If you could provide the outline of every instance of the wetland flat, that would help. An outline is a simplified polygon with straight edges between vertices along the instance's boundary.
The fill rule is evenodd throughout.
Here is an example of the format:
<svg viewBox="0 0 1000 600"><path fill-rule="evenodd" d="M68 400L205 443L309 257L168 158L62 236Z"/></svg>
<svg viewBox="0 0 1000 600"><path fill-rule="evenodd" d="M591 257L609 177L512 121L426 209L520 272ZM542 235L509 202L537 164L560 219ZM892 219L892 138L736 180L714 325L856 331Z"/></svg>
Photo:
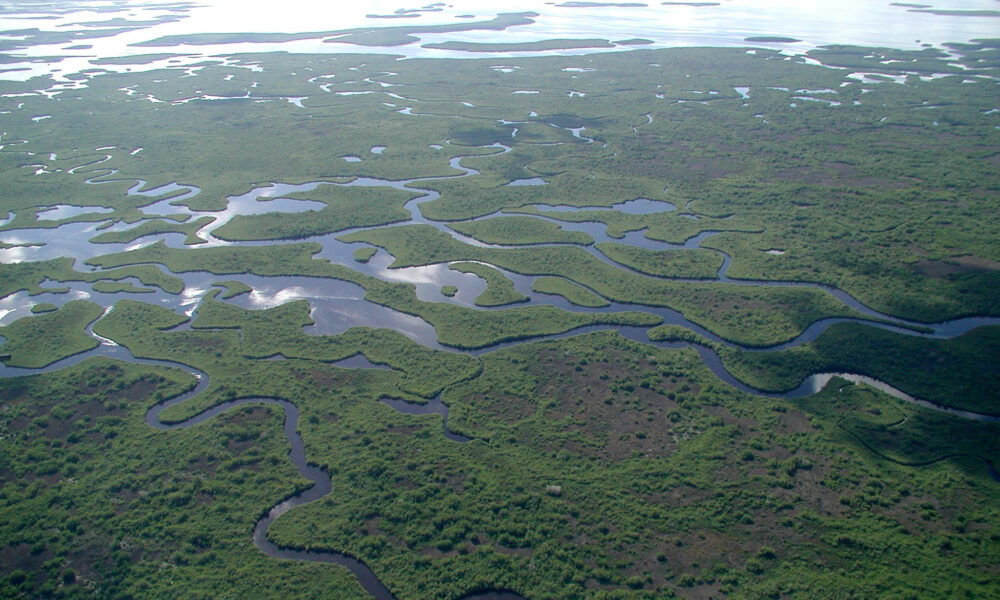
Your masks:
<svg viewBox="0 0 1000 600"><path fill-rule="evenodd" d="M0 337L0 598L382 598L411 599L990 597L1000 594L994 557L1000 550L1000 292L1000 60L993 3L801 3L776 10L759 2L555 3L394 5L383 2L334 9L299 1L253 11L221 0L207 3L10 3L0 13Z"/></svg>

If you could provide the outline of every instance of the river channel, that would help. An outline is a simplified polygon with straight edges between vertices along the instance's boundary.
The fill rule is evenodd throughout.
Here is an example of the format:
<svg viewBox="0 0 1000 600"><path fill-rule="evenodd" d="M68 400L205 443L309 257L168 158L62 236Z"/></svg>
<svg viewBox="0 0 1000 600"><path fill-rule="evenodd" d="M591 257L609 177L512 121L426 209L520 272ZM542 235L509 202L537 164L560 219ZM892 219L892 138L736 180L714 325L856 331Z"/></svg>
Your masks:
<svg viewBox="0 0 1000 600"><path fill-rule="evenodd" d="M685 342L651 342L644 327L589 326L558 334L464 350L439 344L434 328L424 320L365 300L362 287L340 280L303 277L219 276L203 272L172 274L184 280L184 292L174 295L156 289L146 293L101 293L84 283L46 283L52 291L32 297L23 292L0 300L0 323L28 315L32 304L43 301L61 305L70 300L84 298L110 309L122 297L155 303L191 317L205 294L221 279L240 280L254 290L228 301L246 308L269 308L298 298L310 301L315 323L306 330L315 334L335 334L358 325L394 329L429 348L477 355L542 339L555 339L610 328L637 342L671 348L693 346L713 373L728 384L752 395L782 398L799 398L816 393L834 377L868 384L905 401L962 418L1000 423L998 416L961 411L916 398L881 381L850 373L813 373L794 389L775 394L749 387L728 372L713 348ZM289 460L313 486L280 502L258 521L252 534L256 547L271 557L340 564L356 575L362 587L378 600L395 598L367 565L353 556L335 552L317 552L277 546L266 537L271 523L286 511L327 496L332 490L330 475L308 462L298 428L299 409L288 399L259 397L243 398L220 404L180 423L165 423L158 416L165 409L199 395L208 385L208 376L191 365L135 358L128 349L94 334L92 322L86 331L100 342L99 347L35 370L0 366L1 377L13 377L61 369L98 354L130 362L177 367L196 377L199 383L191 391L151 407L146 416L147 425L157 429L190 428L234 407L256 402L278 406L284 411L284 431L290 447ZM696 280L753 286L815 287L829 293L867 318L826 318L813 323L792 340L766 348L742 346L722 338L668 308L612 302L604 308L585 308L569 303L566 299L532 291L535 277L499 269L528 300L526 305L552 305L572 312L643 311L662 317L664 323L682 326L716 343L751 351L788 349L813 340L834 323L857 322L907 335L950 339L980 326L1000 324L1000 317L977 317L927 324L879 313L838 288L812 283L740 280L727 277L730 256L723 254L723 264L714 280ZM145 182L135 181L128 194L149 196L153 202L142 210L151 217L187 212L193 219L209 215L215 219L197 232L207 245L261 245L287 243L282 241L232 243L217 238L211 233L235 215L315 210L319 203L281 198L289 193L313 190L322 185L386 187L418 194L404 205L411 217L403 224L427 224L463 243L481 247L510 248L482 243L423 216L419 205L439 198L438 192L420 187L420 183L439 177L394 181L361 177L347 183L314 182L298 185L272 183L231 198L225 212L197 212L172 203L198 194L197 188L176 184L145 191ZM320 257L384 280L414 283L419 299L471 307L486 285L478 276L450 270L447 263L395 269L389 267L394 258L381 249L364 265L354 260L353 252L360 245L341 242L336 238L363 228L297 240L321 243ZM101 221L89 223L67 223L51 229L27 229L10 232L15 242L27 245L0 252L4 261L41 260L69 255L82 259L133 249L149 243L149 239L125 244L96 244L89 241ZM558 213L592 208L557 207L538 217L557 223L565 230L586 232L597 242L611 241L655 250L695 248L719 232L705 231L678 245L647 239L640 231L611 239L602 223L573 223L557 220ZM423 405L390 398L381 401L396 410L410 414L440 413L445 437L458 444L470 439L447 429L448 409L439 396ZM73 171L90 176L87 183L96 184L114 180L114 172L99 167L107 158L98 155L87 158ZM668 203L637 198L616 208L627 211L662 211L675 209ZM495 590L464 596L465 600L522 600L514 592ZM80 216L80 208L60 206L37 211L50 219ZM461 164L462 156L454 156L449 163L459 178L479 173ZM184 240L179 234L160 234L151 238L181 248ZM347 368L377 368L366 360L351 359L335 365ZM582 247L602 261L624 269L591 246ZM447 284L459 288L454 297L443 296L440 289ZM494 144L497 154L510 151L509 146ZM584 140L578 129L573 136ZM997 472L987 463L994 478Z"/></svg>

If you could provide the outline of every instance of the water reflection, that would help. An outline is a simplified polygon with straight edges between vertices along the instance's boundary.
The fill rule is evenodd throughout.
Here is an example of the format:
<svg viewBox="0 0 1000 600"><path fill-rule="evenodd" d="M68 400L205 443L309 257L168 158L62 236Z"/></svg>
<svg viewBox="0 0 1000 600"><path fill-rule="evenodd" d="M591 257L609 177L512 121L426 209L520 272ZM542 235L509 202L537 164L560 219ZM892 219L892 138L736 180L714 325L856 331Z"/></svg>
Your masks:
<svg viewBox="0 0 1000 600"><path fill-rule="evenodd" d="M907 3L874 3L867 0L816 0L812 2L769 0L713 3L638 3L628 8L589 3L574 5L517 0L501 3L491 0L468 0L405 20L405 26L452 25L474 13L476 23L491 20L501 13L530 13L532 22L498 31L475 29L458 33L421 32L419 42L390 47L324 43L330 32L317 31L317 23L336 23L336 30L400 25L396 19L372 19L368 15L389 14L399 6L388 0L330 5L316 0L289 0L279 3L257 3L249 12L240 0L212 0L185 7L183 19L176 19L169 5L152 5L145 10L168 18L111 36L88 39L86 51L64 43L31 45L29 38L18 51L26 60L12 64L0 77L23 80L48 73L59 77L93 68L92 59L147 54L151 48L131 45L166 36L208 33L264 32L317 32L297 40L262 43L244 42L182 47L183 54L139 65L102 64L100 68L112 71L183 67L194 68L207 57L249 52L354 53L388 53L410 57L470 57L482 54L432 48L427 45L459 39L469 42L517 43L559 38L649 39L648 48L692 46L763 46L798 54L826 43L918 49L922 43L940 44L996 37L996 20L988 15L998 7L990 0L964 0L953 15L922 11ZM0 18L0 28L10 30L37 28L43 32L63 32L86 17L85 6L55 9L23 1L10 3ZM571 57L595 51L591 48L543 52ZM749 38L769 39L776 36L803 40L798 42L745 41ZM491 52L492 56L534 56L539 52ZM61 59L59 63L34 60L50 56ZM569 63L566 68L584 71L588 68ZM986 16L973 16L967 11L985 10ZM612 49L628 50L633 47L623 43ZM83 82L64 80L77 88ZM165 47L175 53L180 47Z"/></svg>
<svg viewBox="0 0 1000 600"><path fill-rule="evenodd" d="M547 185L543 178L537 177L532 178L520 179L513 180L504 185L511 186L536 186Z"/></svg>
<svg viewBox="0 0 1000 600"><path fill-rule="evenodd" d="M95 213L99 214L113 212L113 209L102 207L86 207L67 205L57 205L57 206L37 211L35 214L37 220L47 220L56 221L82 215Z"/></svg>
<svg viewBox="0 0 1000 600"><path fill-rule="evenodd" d="M80 257L80 250L92 246L87 240L94 235L99 224L91 223L68 223L54 228L13 230L0 234L0 240L16 247L0 249L0 263L15 263L45 260L67 256Z"/></svg>

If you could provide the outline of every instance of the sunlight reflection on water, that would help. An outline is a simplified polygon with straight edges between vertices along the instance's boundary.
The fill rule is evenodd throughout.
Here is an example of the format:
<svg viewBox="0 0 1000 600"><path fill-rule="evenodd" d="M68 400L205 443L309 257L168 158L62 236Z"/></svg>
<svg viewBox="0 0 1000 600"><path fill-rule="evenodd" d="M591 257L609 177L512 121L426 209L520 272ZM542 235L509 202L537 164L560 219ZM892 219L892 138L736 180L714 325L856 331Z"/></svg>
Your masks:
<svg viewBox="0 0 1000 600"><path fill-rule="evenodd" d="M149 5L133 12L144 26L106 37L87 38L87 48L65 43L40 43L16 49L27 61L10 65L19 69L0 73L0 78L21 80L62 69L60 75L92 68L91 59L163 52L182 53L181 64L195 64L207 55L265 51L320 53L358 52L399 54L408 57L471 57L485 54L426 48L422 45L447 41L517 43L559 38L622 40L641 38L653 41L644 48L688 46L764 46L794 53L833 43L917 49L923 43L939 44L995 37L1000 15L993 0L943 0L934 4L933 11L985 11L982 16L918 12L912 7L861 0L817 0L810 2L786 0L747 0L727 2L714 6L664 5L655 1L638 7L571 7L518 0L501 4L493 0L467 0L439 7L441 11L421 12L418 17L403 19L372 18L368 15L391 15L400 7L395 0L375 0L364 3L327 3L316 0L287 0L279 4L262 0L207 0L177 13L169 4ZM324 42L332 32L355 28L463 25L492 20L501 13L531 13L534 23L512 26L502 31L484 30L416 33L420 41L398 46L365 46ZM40 5L22 0L5 4L0 11L0 31L37 28L43 32L65 32L67 27L108 19L84 3L49 15ZM316 33L313 38L280 42L150 47L133 45L166 36L212 33L246 33ZM803 41L792 43L746 42L751 36L785 36ZM149 65L101 65L109 70L139 70L165 66L153 62ZM580 55L596 49L550 50L543 54ZM60 63L27 62L28 57L60 56ZM538 55L537 51L489 53L492 57ZM628 50L634 46L622 45L617 50Z"/></svg>

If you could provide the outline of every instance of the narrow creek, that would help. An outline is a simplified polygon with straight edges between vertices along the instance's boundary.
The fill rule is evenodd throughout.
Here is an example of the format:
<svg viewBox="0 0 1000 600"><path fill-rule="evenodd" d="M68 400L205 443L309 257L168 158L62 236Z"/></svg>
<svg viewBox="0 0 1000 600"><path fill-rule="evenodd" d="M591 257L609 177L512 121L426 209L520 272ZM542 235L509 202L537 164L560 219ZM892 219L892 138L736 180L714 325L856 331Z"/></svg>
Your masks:
<svg viewBox="0 0 1000 600"><path fill-rule="evenodd" d="M705 364L722 381L748 394L777 398L800 398L816 393L835 377L868 384L906 402L966 419L1000 423L1000 416L957 410L914 397L883 382L852 373L813 373L794 389L776 394L756 389L733 377L712 348L684 342L650 342L646 328L597 326L579 328L560 334L495 344L473 350L462 350L441 345L428 322L364 300L364 290L348 282L302 277L266 277L239 275L224 277L248 283L255 291L231 302L251 308L274 306L296 298L307 298L313 307L315 322L310 333L331 334L359 325L392 328L428 347L479 356L492 351L546 339L557 339L610 328L637 342L668 348L695 347ZM177 424L160 420L161 411L200 395L208 386L209 376L193 367L168 361L136 358L128 349L93 333L93 322L86 331L101 343L97 348L61 360L39 370L0 366L0 377L15 377L61 369L97 355L131 362L180 368L199 381L192 390L151 407L144 417L148 426L161 430L192 427L233 408L253 403L279 406L284 414L284 433L290 447L289 460L312 486L279 502L258 520L252 533L255 546L270 557L339 564L349 569L366 591L379 600L396 598L365 563L345 553L311 551L277 546L267 538L268 529L279 516L296 507L328 496L333 488L329 474L308 462L298 427L299 409L291 400L266 397L248 397L221 403ZM869 319L887 321L881 324L867 319L837 317L817 320L792 340L766 348L744 346L725 340L668 308L613 302L607 307L592 309L572 305L563 298L536 293L530 288L535 277L500 269L529 300L525 305L550 305L576 312L641 310L662 316L665 323L680 325L714 342L750 351L779 351L812 341L834 323L859 322L908 335L952 338L979 326L1000 324L998 317L975 317L929 324L905 320L873 310L842 290L816 283L743 280L727 277L731 258L723 252L723 263L714 280L679 280L759 286L811 287L824 290ZM187 212L194 217L210 215L218 218L198 232L211 245L229 245L211 234L234 214L251 214L278 209L288 212L313 209L316 203L278 198L261 204L259 198L274 197L323 185L389 187L419 194L404 205L411 217L404 224L428 224L468 245L509 248L481 243L423 216L419 205L439 198L438 192L418 187L421 181L471 176L479 172L461 165L462 155L448 160L456 175L394 181L360 177L348 183L315 182L301 185L272 184L236 197L224 213ZM486 285L477 277L448 270L447 264L389 270L392 257L381 250L364 266L353 260L354 245L337 241L346 231L297 241L319 241L324 249L320 256L380 278L415 283L421 299L454 302L472 307L474 298ZM22 292L0 301L0 315L5 321L23 315L36 299L58 303L84 297L109 308L122 297L135 297L192 315L205 292L221 277L206 273L172 274L184 280L185 293L173 296L158 290L148 294L100 294L84 283L51 284L70 289L68 294L57 291L30 298ZM20 251L26 261L59 256L89 257L134 248L137 244L93 244L87 240L99 223L69 223L54 229L17 231L27 242L44 239L47 246ZM679 245L647 239L641 232L631 232L621 239L609 238L602 223L569 223L541 214L567 230L588 232L595 240L630 244L650 249L700 248L703 242L719 232L704 231ZM197 195L198 188L173 183L144 191L146 182L137 180L127 193L162 198L143 209L152 217L185 211L171 203ZM386 397L380 401L403 414L441 414L444 436L458 444L471 440L448 429L448 408L438 396L423 405ZM99 167L112 158L108 155L75 167L71 172L89 169L87 183L112 182L116 171ZM524 600L512 591L492 590L463 596L461 600ZM452 300L439 295L443 282L456 284L462 292ZM590 246L585 249L604 262L625 269ZM375 368L364 360L342 365L348 368ZM497 154L509 152L511 147L496 143ZM182 240L177 234L166 234L157 239ZM993 478L1000 479L993 465L985 460ZM245 245L286 243L276 240Z"/></svg>
<svg viewBox="0 0 1000 600"><path fill-rule="evenodd" d="M355 557L339 552L305 550L278 546L268 539L267 531L276 519L291 509L326 497L332 490L332 480L325 471L307 461L303 441L298 431L299 408L290 400L268 397L248 397L217 404L181 422L167 423L159 419L163 410L197 397L209 386L209 378L207 374L188 365L164 360L137 358L127 348L92 332L98 319L88 325L87 332L100 342L98 348L63 359L41 369L24 369L4 366L0 368L0 377L15 377L58 370L97 355L135 363L179 368L196 378L197 384L191 390L152 406L144 417L149 426L159 430L186 428L195 426L231 409L248 404L267 404L281 407L284 414L284 433L289 445L289 459L303 478L313 483L310 487L279 502L260 518L255 525L252 536L255 546L266 555L277 558L338 564L350 570L358 579L360 585L377 600L395 600L395 596L378 578L369 566ZM1000 423L1000 417L956 410L912 397L880 381L845 373L821 373L810 375L797 389L777 394L762 392L742 383L726 371L720 359L710 348L695 345L706 365L723 381L743 391L760 396L787 398L800 398L817 392L834 377L841 377L851 381L868 383L896 397L921 406L965 418ZM448 408L438 396L424 404L409 403L399 399L384 397L381 402L402 413L419 415L439 413L442 417L443 435L457 443L467 442L471 439L448 429ZM644 328L636 327L611 328L599 325L538 339L556 339L593 330L618 329L625 337L646 343ZM514 592L493 590L462 596L460 600L525 600ZM352 358L339 362L344 368L383 368L364 360ZM473 355L535 341L534 339L493 345L488 348L467 352ZM661 347L676 348L690 346L683 342L654 344ZM984 459L994 479L1000 480L992 464Z"/></svg>
<svg viewBox="0 0 1000 600"><path fill-rule="evenodd" d="M144 191L147 182L136 179L127 193L161 199L141 209L152 217L182 213L194 218L209 216L215 218L196 233L210 245L279 245L290 240L273 240L233 243L218 239L211 234L235 215L259 214L263 212L299 212L318 208L319 202L281 198L285 194L311 190L321 185L352 187L386 187L419 194L404 205L411 218L389 226L420 224L431 226L463 243L481 247L505 249L515 247L484 243L451 230L446 223L424 218L419 205L439 199L439 192L419 187L421 182L474 176L480 171L460 164L466 156L453 156L448 163L458 174L395 180L360 177L346 183L316 182L294 185L275 183L256 187L244 194L232 197L225 211L195 211L173 204L198 194L199 188L173 183ZM799 287L823 290L865 317L818 319L794 339L767 347L742 345L719 337L672 310L663 307L615 302L602 309L587 309L573 305L563 299L535 292L530 287L537 275L524 275L500 269L529 300L522 305L548 304L574 312L637 310L660 315L667 323L687 327L710 340L745 350L774 351L793 347L815 339L831 325L844 322L859 322L904 334L924 337L951 338L980 326L1000 324L1000 317L969 317L930 324L901 318L874 310L844 291L822 283L736 279L727 276L732 257L718 249L709 249L723 256L723 262L714 279L654 278L682 282L733 284L760 287ZM361 227L293 241L321 243L321 257L384 280L414 282L421 300L456 303L471 307L477 291L485 287L476 276L452 271L444 264L398 269L389 267L393 257L381 249L366 265L353 260L353 251L362 244L346 244L335 238L374 228ZM15 260L40 260L63 256L90 257L134 249L149 242L137 240L129 244L95 244L88 241L101 222L67 223L54 229L15 230L18 243L39 243L44 245L0 250L0 257ZM705 230L677 245L646 238L642 231L631 231L622 238L608 237L605 224L593 222L575 223L557 220L556 213L592 210L597 207L556 206L535 217L556 223L565 230L585 232L599 242L623 243L652 250L701 249L702 243L721 232ZM115 182L116 170L99 166L113 157L105 153L69 170L73 173L87 176L86 183L97 184ZM626 212L659 212L677 209L668 202L637 199L615 205ZM614 261L591 245L581 247L602 262L634 273L642 274ZM308 285L298 286L308 291L301 297L321 299L325 285L312 278ZM184 247L181 234L158 234L151 237ZM440 294L442 285L455 285L460 291L454 299ZM483 148L497 148L496 155L508 153L511 148L498 142ZM474 220L506 214L500 211ZM533 247L547 247L555 244L537 244ZM187 273L179 276L188 284Z"/></svg>

